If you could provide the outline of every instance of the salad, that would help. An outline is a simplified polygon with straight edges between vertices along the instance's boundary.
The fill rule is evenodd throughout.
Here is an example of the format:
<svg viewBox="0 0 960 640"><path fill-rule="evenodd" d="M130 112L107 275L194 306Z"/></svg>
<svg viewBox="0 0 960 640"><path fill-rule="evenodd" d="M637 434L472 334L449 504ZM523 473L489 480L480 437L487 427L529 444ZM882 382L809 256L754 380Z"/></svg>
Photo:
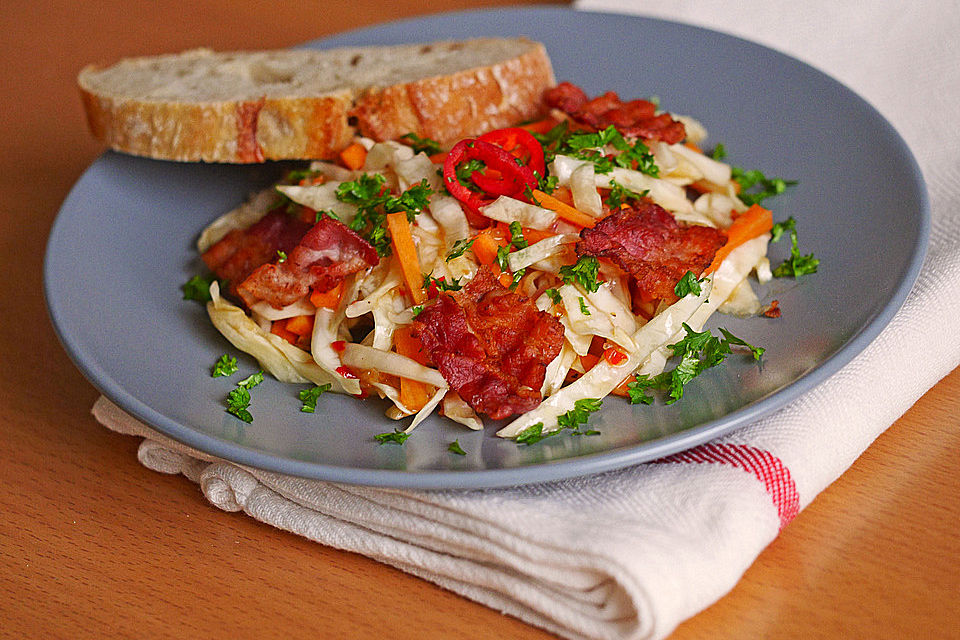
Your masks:
<svg viewBox="0 0 960 640"><path fill-rule="evenodd" d="M483 429L484 419L506 421L496 435L530 444L559 431L590 434L580 428L611 394L633 403L672 402L682 397L684 383L737 350L758 360L764 351L722 329L718 337L703 329L712 313L777 317L777 301L762 303L751 286L751 273L761 283L778 276L798 276L816 271L817 259L799 254L793 219L776 224L761 201L784 190L791 183L725 164L722 144L704 152L705 128L691 117L670 115L648 100L623 101L612 91L591 99L577 86L562 82L544 95L549 118L459 141L448 149L410 133L399 141L356 140L335 162L316 161L211 223L200 235L198 249L214 277L189 282L206 300L211 323L238 349L254 356L268 373L285 382L313 385L301 391L305 411L312 411L324 391L387 399L389 418L408 421L378 440L400 442L433 411L472 429ZM228 411L249 422L250 389L263 377L252 376L238 384L228 401ZM786 234L792 239L791 258L773 270L767 257L768 242ZM227 354L216 367L219 374L232 374Z"/></svg>

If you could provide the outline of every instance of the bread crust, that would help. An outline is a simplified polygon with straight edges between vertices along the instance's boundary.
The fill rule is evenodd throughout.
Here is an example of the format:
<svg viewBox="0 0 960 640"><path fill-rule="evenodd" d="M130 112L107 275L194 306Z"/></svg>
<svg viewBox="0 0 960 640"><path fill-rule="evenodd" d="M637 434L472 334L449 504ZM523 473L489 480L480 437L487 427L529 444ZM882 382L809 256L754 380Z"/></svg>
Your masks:
<svg viewBox="0 0 960 640"><path fill-rule="evenodd" d="M91 134L116 151L165 160L234 163L253 163L268 160L334 158L358 133L378 140L396 139L411 132L445 143L538 116L542 111L542 92L554 84L552 68L543 45L531 42L525 53L502 62L391 86L334 90L315 97L279 97L263 96L258 99L197 102L114 97L97 92L91 79L101 68L89 65L78 76L79 89Z"/></svg>

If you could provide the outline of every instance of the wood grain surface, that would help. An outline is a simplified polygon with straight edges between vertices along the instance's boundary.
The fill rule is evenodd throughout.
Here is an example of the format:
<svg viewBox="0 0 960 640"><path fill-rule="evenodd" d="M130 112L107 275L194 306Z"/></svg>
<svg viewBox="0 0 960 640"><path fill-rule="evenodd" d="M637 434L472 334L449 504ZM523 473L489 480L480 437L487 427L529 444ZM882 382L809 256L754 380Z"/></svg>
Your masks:
<svg viewBox="0 0 960 640"><path fill-rule="evenodd" d="M395 18L507 2L430 0L276 3L220 0L155 3L110 0L93 4L62 2L6 3L0 13L0 84L3 88L0 128L0 285L2 381L0 399L0 637L55 638L131 637L438 638L548 638L546 633L362 556L336 551L210 506L195 485L183 478L158 475L137 464L135 439L107 432L88 413L98 393L76 370L59 344L45 313L41 274L45 240L58 208L71 186L102 149L87 134L74 84L75 74L85 62L109 62L121 56L208 46L221 49L277 47ZM960 638L960 473L960 371L952 372L874 443L843 477L822 494L762 554L731 593L677 630L673 638Z"/></svg>

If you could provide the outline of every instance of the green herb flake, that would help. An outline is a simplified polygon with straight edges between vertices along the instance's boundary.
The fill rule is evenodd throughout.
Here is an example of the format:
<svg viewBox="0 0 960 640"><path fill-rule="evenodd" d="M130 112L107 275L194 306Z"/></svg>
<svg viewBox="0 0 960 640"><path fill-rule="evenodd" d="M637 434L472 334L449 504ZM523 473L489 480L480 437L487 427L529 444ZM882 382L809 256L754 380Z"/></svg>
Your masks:
<svg viewBox="0 0 960 640"><path fill-rule="evenodd" d="M797 181L781 179L777 177L767 178L761 170L745 170L739 167L731 167L732 179L740 185L741 189L738 197L748 206L761 203L765 199L783 193L787 187L797 184ZM752 192L747 190L754 189Z"/></svg>
<svg viewBox="0 0 960 640"><path fill-rule="evenodd" d="M547 433L543 433L543 422L537 423L521 431L513 440L518 443L530 445L568 430L572 435L585 436L599 435L600 431L592 430L581 430L580 426L587 423L591 414L599 410L602 405L602 400L598 398L585 398L575 401L573 409L558 417L557 422L558 429Z"/></svg>
<svg viewBox="0 0 960 640"><path fill-rule="evenodd" d="M458 455L465 456L466 453L461 446L458 441L459 440L455 440L448 445L448 451Z"/></svg>
<svg viewBox="0 0 960 640"><path fill-rule="evenodd" d="M227 354L223 354L214 366L212 372L212 377L229 377L238 371L238 366L237 359Z"/></svg>
<svg viewBox="0 0 960 640"><path fill-rule="evenodd" d="M572 265L567 265L560 268L559 273L560 278L567 284L578 283L587 291L592 293L597 291L602 281L597 281L597 276L599 272L599 261L594 256L580 256L576 264Z"/></svg>
<svg viewBox="0 0 960 640"><path fill-rule="evenodd" d="M718 365L732 352L731 345L741 346L749 349L754 359L758 360L765 350L752 345L721 328L722 339L714 336L709 331L697 332L684 322L685 336L678 342L668 346L679 360L673 369L652 377L645 375L637 375L627 386L631 404L652 404L654 397L647 391L658 390L669 392L665 404L671 404L682 398L685 385L705 370Z"/></svg>
<svg viewBox="0 0 960 640"><path fill-rule="evenodd" d="M312 413L316 412L316 407L319 396L329 390L331 386L330 382L324 384L301 390L298 395L302 403L301 412Z"/></svg>
<svg viewBox="0 0 960 640"><path fill-rule="evenodd" d="M425 153L428 155L432 155L442 152L442 147L439 142L427 137L422 137L412 132L400 136L400 140L404 140L408 142L410 147L417 153Z"/></svg>
<svg viewBox="0 0 960 640"><path fill-rule="evenodd" d="M697 278L693 272L688 270L673 289L675 293L680 299L690 294L697 296L701 294L702 290L700 285L701 281L697 279Z"/></svg>
<svg viewBox="0 0 960 640"><path fill-rule="evenodd" d="M248 389L242 386L239 386L229 392L227 399L227 412L247 423L252 423L253 417L248 409L251 401L251 396Z"/></svg>
<svg viewBox="0 0 960 640"><path fill-rule="evenodd" d="M544 292L553 302L555 304L560 304L562 301L562 297L558 290L554 288L547 288Z"/></svg>
<svg viewBox="0 0 960 640"><path fill-rule="evenodd" d="M579 304L580 310L583 315L590 316L591 314L590 310L589 310L583 297L578 297Z"/></svg>
<svg viewBox="0 0 960 640"><path fill-rule="evenodd" d="M184 300L192 300L200 302L207 302L212 299L209 290L210 286L215 278L206 278L199 275L195 275L183 285L181 287Z"/></svg>
<svg viewBox="0 0 960 640"><path fill-rule="evenodd" d="M809 275L817 272L819 261L813 254L801 255L799 251L795 218L789 217L786 221L776 223L772 230L772 242L780 241L784 233L789 233L791 244L791 256L771 272L776 277L791 277L798 278L803 275Z"/></svg>
<svg viewBox="0 0 960 640"><path fill-rule="evenodd" d="M623 204L630 201L636 201L640 200L648 195L650 191L646 190L640 193L635 192L625 187L615 180L610 179L610 190L605 202L610 209L617 209Z"/></svg>
<svg viewBox="0 0 960 640"><path fill-rule="evenodd" d="M285 262L287 259L287 253L281 250L277 250L277 255L278 261L277 259L278 264L281 263Z"/></svg>
<svg viewBox="0 0 960 640"><path fill-rule="evenodd" d="M373 438L381 445L389 443L401 445L409 438L410 434L406 433L400 429L396 429L392 432L388 432L377 434Z"/></svg>
<svg viewBox="0 0 960 640"><path fill-rule="evenodd" d="M239 387L242 387L248 389L252 388L262 383L264 379L263 371L259 371L249 376L243 380L237 383Z"/></svg>
<svg viewBox="0 0 960 640"><path fill-rule="evenodd" d="M457 240L453 245L450 252L446 257L446 261L448 262L455 258L462 256L467 250L471 248L477 237L473 238Z"/></svg>
<svg viewBox="0 0 960 640"><path fill-rule="evenodd" d="M415 319L421 314L425 306L421 305L417 305L411 308L412 314L412 318Z"/></svg>

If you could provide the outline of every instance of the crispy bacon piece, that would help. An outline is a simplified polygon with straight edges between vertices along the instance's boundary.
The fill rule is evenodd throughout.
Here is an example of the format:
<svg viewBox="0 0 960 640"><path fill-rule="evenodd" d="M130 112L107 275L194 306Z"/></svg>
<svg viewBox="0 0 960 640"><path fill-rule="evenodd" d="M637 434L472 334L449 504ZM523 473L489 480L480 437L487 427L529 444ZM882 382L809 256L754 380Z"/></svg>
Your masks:
<svg viewBox="0 0 960 640"><path fill-rule="evenodd" d="M247 229L232 231L202 254L202 259L218 279L228 281L228 292L233 298L238 296L237 288L255 269L277 258L277 251L290 252L300 241L311 225L285 213L282 208L278 208L269 212L256 223Z"/></svg>
<svg viewBox="0 0 960 640"><path fill-rule="evenodd" d="M541 402L541 390L547 365L560 353L564 332L562 325L554 317L537 309L532 301L502 286L489 268L481 267L474 279L460 291L440 295L436 303L426 308L414 321L413 330L418 335L431 359L451 386L475 411L489 415L492 419L501 419L533 409Z"/></svg>
<svg viewBox="0 0 960 640"><path fill-rule="evenodd" d="M238 294L249 307L262 300L279 309L307 295L311 289L321 292L330 290L342 281L346 276L377 264L380 259L375 249L363 238L340 222L323 215L293 249L289 251L286 260L260 265L238 286Z"/></svg>
<svg viewBox="0 0 960 640"><path fill-rule="evenodd" d="M716 252L727 240L720 230L702 226L680 226L671 214L658 205L650 203L640 203L632 207L619 209L601 221L592 229L586 228L581 232L581 239L576 246L576 254L608 258L631 275L631 289L634 295L635 305L653 300L663 300L669 303L678 300L673 288L689 269L699 276L712 261Z"/></svg>
<svg viewBox="0 0 960 640"><path fill-rule="evenodd" d="M568 82L563 82L544 93L544 99L548 106L564 111L576 122L600 130L612 125L623 135L651 140L659 140L669 144L678 143L686 137L685 127L682 123L673 119L668 113L656 114L656 105L646 100L634 100L623 103L615 92L607 92L590 100L579 87Z"/></svg>

